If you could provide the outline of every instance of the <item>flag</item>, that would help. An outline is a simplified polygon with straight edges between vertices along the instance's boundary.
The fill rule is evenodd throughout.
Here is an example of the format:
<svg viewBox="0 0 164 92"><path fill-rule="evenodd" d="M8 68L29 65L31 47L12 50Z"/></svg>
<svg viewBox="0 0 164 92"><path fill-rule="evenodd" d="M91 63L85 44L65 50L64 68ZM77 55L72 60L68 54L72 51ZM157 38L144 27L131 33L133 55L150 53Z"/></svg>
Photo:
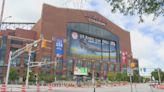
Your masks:
<svg viewBox="0 0 164 92"><path fill-rule="evenodd" d="M126 55L124 51L122 54L122 64L126 64Z"/></svg>
<svg viewBox="0 0 164 92"><path fill-rule="evenodd" d="M146 72L146 68L143 68L143 71Z"/></svg>

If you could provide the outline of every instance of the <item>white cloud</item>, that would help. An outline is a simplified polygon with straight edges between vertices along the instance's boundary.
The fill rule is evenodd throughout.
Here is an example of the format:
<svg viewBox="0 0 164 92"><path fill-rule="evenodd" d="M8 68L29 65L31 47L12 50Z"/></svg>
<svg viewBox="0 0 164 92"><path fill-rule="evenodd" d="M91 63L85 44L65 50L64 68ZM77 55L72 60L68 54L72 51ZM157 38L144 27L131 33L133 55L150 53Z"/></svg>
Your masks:
<svg viewBox="0 0 164 92"><path fill-rule="evenodd" d="M161 57L162 62L163 60L163 66L164 64L164 41L162 41L159 46L160 46L157 52L159 54L157 54L160 59Z"/></svg>
<svg viewBox="0 0 164 92"><path fill-rule="evenodd" d="M5 20L8 21L12 21L29 22L36 22L40 17L43 3L45 3L59 7L74 8L87 8L82 6L91 0L70 0L72 1L68 0L6 0L5 5L4 17L8 16L12 16L12 19ZM1 3L3 2L0 2L0 6L1 8Z"/></svg>
<svg viewBox="0 0 164 92"><path fill-rule="evenodd" d="M155 43L157 42L150 37L145 35L144 36L141 32L134 30L136 31L132 31L131 34L132 45L133 51L136 53L133 53L135 57L139 58L140 62L140 66L145 67L150 67L154 68L158 66L159 64L160 66L160 61L155 61L159 58L157 57L159 49L161 49L160 45L161 46L162 45ZM143 60L145 61L142 61ZM157 62L159 63L156 63ZM154 64L156 65L153 65Z"/></svg>
<svg viewBox="0 0 164 92"><path fill-rule="evenodd" d="M124 16L119 13L112 14L110 11L110 7L108 3L98 0L94 0L95 3L96 1L98 5L96 6L92 6L91 10L93 8L100 13L105 16L110 20L122 27L122 28L131 32L131 39L133 56L139 59L139 63L140 67L145 67L150 69L150 70L147 74L147 75L149 74L151 70L150 68L158 68L156 67L164 68L164 53L163 55L164 49L164 45L162 41L164 41L164 34L161 34L164 32L163 28L164 24L164 19L161 17L154 21L152 21L153 17L152 15L143 17L145 22L143 23L138 23L139 20L138 16Z"/></svg>

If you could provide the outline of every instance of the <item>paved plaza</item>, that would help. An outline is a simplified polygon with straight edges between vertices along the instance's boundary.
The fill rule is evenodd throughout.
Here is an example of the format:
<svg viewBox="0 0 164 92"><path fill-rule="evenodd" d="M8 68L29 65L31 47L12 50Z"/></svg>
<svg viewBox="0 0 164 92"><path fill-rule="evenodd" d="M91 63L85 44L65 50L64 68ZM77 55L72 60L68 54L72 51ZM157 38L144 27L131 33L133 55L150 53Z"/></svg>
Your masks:
<svg viewBox="0 0 164 92"><path fill-rule="evenodd" d="M130 88L130 85L126 85L126 86L110 87L106 87L96 88L95 92L131 92ZM132 92L164 92L164 90L158 89L153 88L151 87L147 84L137 84L135 87L133 84L133 91ZM54 92L94 92L93 89L94 88L77 88L73 89L69 88L64 88L66 89L56 89L56 91ZM53 92L52 90L51 92Z"/></svg>

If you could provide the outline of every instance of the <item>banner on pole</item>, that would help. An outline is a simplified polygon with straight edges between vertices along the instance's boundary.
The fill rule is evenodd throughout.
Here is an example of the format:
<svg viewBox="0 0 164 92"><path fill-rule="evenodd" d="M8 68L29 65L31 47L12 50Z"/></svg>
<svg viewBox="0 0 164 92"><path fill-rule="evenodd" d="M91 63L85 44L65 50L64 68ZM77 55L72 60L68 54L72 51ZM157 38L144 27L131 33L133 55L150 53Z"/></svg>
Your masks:
<svg viewBox="0 0 164 92"><path fill-rule="evenodd" d="M122 64L126 64L126 53L124 52L122 52Z"/></svg>
<svg viewBox="0 0 164 92"><path fill-rule="evenodd" d="M63 38L57 38L55 44L55 51L54 51L56 55L56 57L61 59L62 58L63 58L64 49L64 45Z"/></svg>

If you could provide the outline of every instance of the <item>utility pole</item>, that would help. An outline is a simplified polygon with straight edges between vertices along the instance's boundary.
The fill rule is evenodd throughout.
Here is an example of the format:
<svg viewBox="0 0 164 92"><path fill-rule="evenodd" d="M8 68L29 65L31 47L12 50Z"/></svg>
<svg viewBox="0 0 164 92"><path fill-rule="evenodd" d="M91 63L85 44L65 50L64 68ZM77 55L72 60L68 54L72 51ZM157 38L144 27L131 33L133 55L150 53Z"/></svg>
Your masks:
<svg viewBox="0 0 164 92"><path fill-rule="evenodd" d="M9 57L8 64L7 68L6 79L5 85L7 86L8 85L8 81L10 70L10 66L12 53L10 50Z"/></svg>
<svg viewBox="0 0 164 92"><path fill-rule="evenodd" d="M7 71L6 75L6 79L5 83L7 87L9 75L10 69L10 65L11 67L10 63L12 59L13 60L17 57L23 53L24 53L28 46L29 50L28 49L29 54L28 62L30 62L31 52L32 46L41 41L40 39L38 40L37 40L30 44L29 43L27 47L27 45L24 47L13 52L10 52L9 57ZM28 80L27 79L29 78L26 78L27 83L28 85ZM29 71L29 66L28 67L28 73ZM29 76L29 73L26 74ZM29 65L29 63L27 64ZM27 76L26 75L26 77L27 77Z"/></svg>
<svg viewBox="0 0 164 92"><path fill-rule="evenodd" d="M93 61L93 68L92 73L92 77L93 89L94 87L93 92L95 92L95 74L94 76L95 72L94 74L95 70L95 65Z"/></svg>
<svg viewBox="0 0 164 92"><path fill-rule="evenodd" d="M161 84L161 80L160 73L160 68L156 69L158 70L158 74L159 80L159 84Z"/></svg>
<svg viewBox="0 0 164 92"><path fill-rule="evenodd" d="M30 62L31 54L31 50L30 48L28 55L29 53L28 57L29 55L28 60L28 64L26 65L28 65L27 69L26 82L25 86L28 87L29 76L30 66Z"/></svg>
<svg viewBox="0 0 164 92"><path fill-rule="evenodd" d="M1 28L3 16L5 3L5 0L3 0L2 3L1 13L0 18L0 30L1 32Z"/></svg>
<svg viewBox="0 0 164 92"><path fill-rule="evenodd" d="M130 82L131 88L131 92L133 92L132 81L132 75L130 73ZM131 71L133 71L132 68Z"/></svg>
<svg viewBox="0 0 164 92"><path fill-rule="evenodd" d="M54 63L55 61L54 67L54 71L55 79L54 79L56 83L56 70L57 58L55 56L55 60Z"/></svg>
<svg viewBox="0 0 164 92"><path fill-rule="evenodd" d="M132 80L133 72L134 67L135 69L135 64L131 61L133 61L131 55L130 56L128 59L128 61L130 72L130 80L131 92L133 92Z"/></svg>

